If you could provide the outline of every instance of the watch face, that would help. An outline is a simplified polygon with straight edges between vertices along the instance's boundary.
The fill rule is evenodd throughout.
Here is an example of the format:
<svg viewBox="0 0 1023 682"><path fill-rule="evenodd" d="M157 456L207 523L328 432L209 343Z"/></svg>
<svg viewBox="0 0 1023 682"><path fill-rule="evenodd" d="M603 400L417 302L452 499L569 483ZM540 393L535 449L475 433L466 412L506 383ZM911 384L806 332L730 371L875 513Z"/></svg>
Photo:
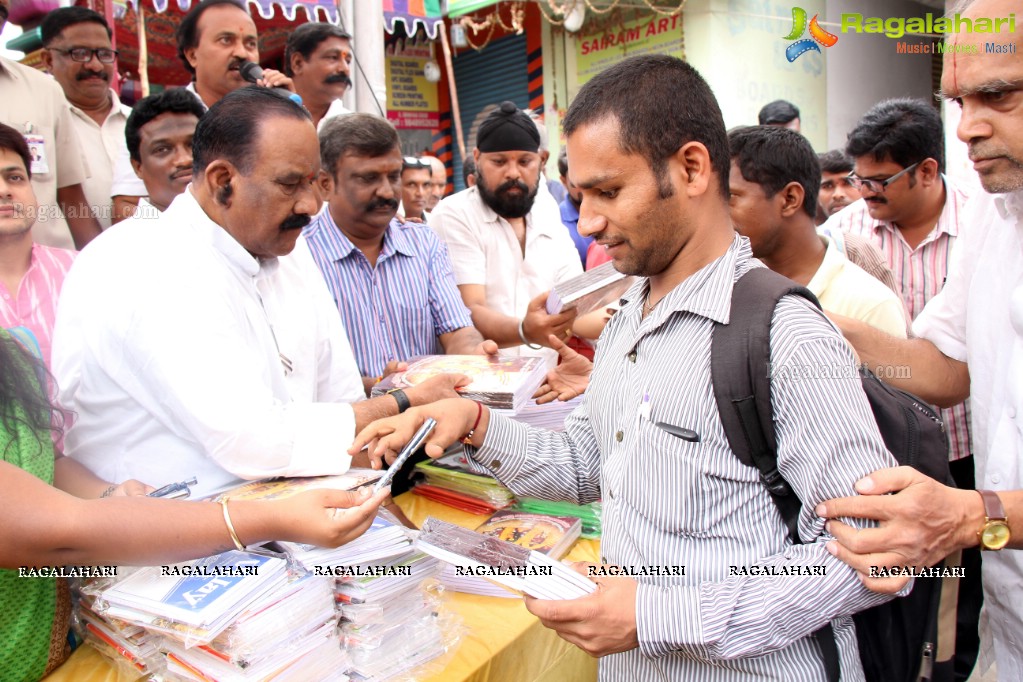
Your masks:
<svg viewBox="0 0 1023 682"><path fill-rule="evenodd" d="M981 543L983 547L989 550L999 550L1006 546L1010 539L1010 533L1008 525L1002 521L989 521L981 532Z"/></svg>

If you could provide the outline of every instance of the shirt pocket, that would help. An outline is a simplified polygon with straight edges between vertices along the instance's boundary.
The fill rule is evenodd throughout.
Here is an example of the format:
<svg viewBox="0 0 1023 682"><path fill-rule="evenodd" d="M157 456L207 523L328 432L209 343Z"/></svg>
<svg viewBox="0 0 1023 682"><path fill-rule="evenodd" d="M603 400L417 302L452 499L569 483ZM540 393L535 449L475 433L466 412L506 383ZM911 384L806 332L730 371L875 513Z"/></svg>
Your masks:
<svg viewBox="0 0 1023 682"><path fill-rule="evenodd" d="M434 332L431 308L424 291L419 292L406 292L409 298L400 302L396 308L397 317L401 328L395 332L405 338L398 341L408 343L413 352L417 354L438 352L439 345ZM399 358L405 360L409 358Z"/></svg>
<svg viewBox="0 0 1023 682"><path fill-rule="evenodd" d="M690 442L669 433L646 419L640 419L637 429L636 461L626 465L623 480L625 501L660 531L685 536L706 537L710 530L706 482L701 460L705 457L705 446L700 442Z"/></svg>

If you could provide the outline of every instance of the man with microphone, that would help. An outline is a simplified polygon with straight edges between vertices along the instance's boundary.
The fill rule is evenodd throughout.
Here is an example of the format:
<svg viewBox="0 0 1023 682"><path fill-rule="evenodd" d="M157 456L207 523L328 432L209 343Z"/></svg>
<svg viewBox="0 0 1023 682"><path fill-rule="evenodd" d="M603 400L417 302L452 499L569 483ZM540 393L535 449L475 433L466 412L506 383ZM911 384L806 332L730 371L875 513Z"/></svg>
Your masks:
<svg viewBox="0 0 1023 682"><path fill-rule="evenodd" d="M185 67L193 76L193 81L185 88L194 93L207 109L227 94L252 82L260 86L284 88L294 93L294 86L290 78L281 72L272 69L258 70L259 54L256 26L243 4L234 0L206 0L193 6L180 24L176 33L178 55ZM257 69L241 70L246 62L252 62Z"/></svg>

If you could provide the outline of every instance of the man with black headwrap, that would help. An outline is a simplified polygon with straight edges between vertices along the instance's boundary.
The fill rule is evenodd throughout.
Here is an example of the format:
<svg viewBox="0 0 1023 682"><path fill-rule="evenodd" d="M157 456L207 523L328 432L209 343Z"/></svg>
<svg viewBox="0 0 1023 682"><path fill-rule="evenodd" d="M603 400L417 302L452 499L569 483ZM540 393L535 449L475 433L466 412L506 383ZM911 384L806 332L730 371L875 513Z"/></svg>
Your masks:
<svg viewBox="0 0 1023 682"><path fill-rule="evenodd" d="M545 311L546 294L553 285L583 272L578 255L556 212L534 211L534 203L541 179L539 132L529 116L507 100L480 124L473 156L477 169L477 185L442 200L429 217L429 223L449 246L457 284L477 330L514 354L544 355L552 362L557 354L546 346L550 335L565 337L570 334L575 314L573 310L550 316Z"/></svg>

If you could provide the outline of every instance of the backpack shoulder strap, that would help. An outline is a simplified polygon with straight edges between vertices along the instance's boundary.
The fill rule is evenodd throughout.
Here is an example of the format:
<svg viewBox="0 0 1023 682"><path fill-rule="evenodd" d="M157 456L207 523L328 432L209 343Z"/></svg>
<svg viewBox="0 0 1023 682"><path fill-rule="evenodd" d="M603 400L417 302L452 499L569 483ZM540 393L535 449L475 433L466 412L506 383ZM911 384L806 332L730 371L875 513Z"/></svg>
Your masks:
<svg viewBox="0 0 1023 682"><path fill-rule="evenodd" d="M812 293L788 279L766 268L753 268L734 283L729 324L716 324L713 332L711 359L712 383L720 417L731 448L740 461L759 470L762 481L777 505L795 543L800 542L795 527L801 503L777 471L777 447L774 429L770 387L770 340L771 324L776 306L782 297L792 294L799 295L820 306Z"/></svg>
<svg viewBox="0 0 1023 682"><path fill-rule="evenodd" d="M773 422L770 387L770 331L775 308L782 297L792 294L802 296L820 308L816 298L809 290L766 268L755 267L736 281L733 288L729 325L716 324L713 332L711 359L712 383L721 420L731 449L744 464L757 468L762 482L771 494L794 544L800 544L797 526L801 502L777 470L777 446ZM829 623L813 633L822 654L828 681L837 682L840 674L839 654L832 627Z"/></svg>

